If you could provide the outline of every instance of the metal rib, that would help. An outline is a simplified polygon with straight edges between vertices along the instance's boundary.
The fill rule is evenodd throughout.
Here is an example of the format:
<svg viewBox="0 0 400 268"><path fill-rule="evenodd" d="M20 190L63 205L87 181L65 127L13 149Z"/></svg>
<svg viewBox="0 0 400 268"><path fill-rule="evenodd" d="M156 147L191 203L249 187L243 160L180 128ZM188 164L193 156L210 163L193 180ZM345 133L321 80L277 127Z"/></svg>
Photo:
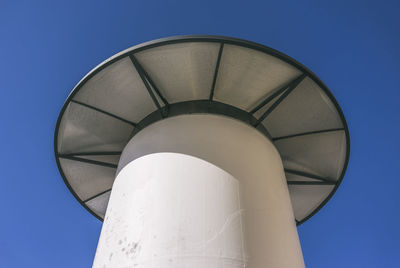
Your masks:
<svg viewBox="0 0 400 268"><path fill-rule="evenodd" d="M135 59L137 64L139 68L140 68L147 80L150 84L154 90L160 98L163 101L164 105L169 105L169 104L165 97L163 96L154 82L147 72L143 67L137 60L135 57Z"/></svg>
<svg viewBox="0 0 400 268"><path fill-rule="evenodd" d="M147 74L140 64L133 55L129 55L130 58L137 71L143 82L148 92L156 106L161 112L164 118L164 113L162 110L161 106L156 97L152 89L152 85L156 92L160 97L165 104L168 105L168 104L165 99L154 85L151 79L150 80ZM152 83L151 85L149 84Z"/></svg>
<svg viewBox="0 0 400 268"><path fill-rule="evenodd" d="M72 99L71 102L78 104L83 106L94 110L112 117L124 122L133 126L136 127L137 124L128 120L125 119L113 114L98 108L82 102L75 100Z"/></svg>
<svg viewBox="0 0 400 268"><path fill-rule="evenodd" d="M95 156L112 155L121 155L122 152L120 151L100 151L98 152L85 152L67 153L59 154L60 158L62 156Z"/></svg>
<svg viewBox="0 0 400 268"><path fill-rule="evenodd" d="M316 175L301 171L294 170L285 168L284 171L292 174L301 176L310 178L319 180L320 181L327 182L331 183L336 184L336 181Z"/></svg>
<svg viewBox="0 0 400 268"><path fill-rule="evenodd" d="M93 196L83 201L85 203L91 200L96 198L97 197L98 197L112 190L110 189L112 188L108 189Z"/></svg>
<svg viewBox="0 0 400 268"><path fill-rule="evenodd" d="M115 164L99 161L95 160L87 159L79 157L72 156L66 155L57 155L61 158L77 161L78 161L91 164L107 167L116 169L117 167L117 165Z"/></svg>
<svg viewBox="0 0 400 268"><path fill-rule="evenodd" d="M218 74L220 63L222 55L224 44L225 43L221 43L220 46L218 55L215 70L212 85L210 92L209 100L211 101L213 100L214 92L215 87Z"/></svg>
<svg viewBox="0 0 400 268"><path fill-rule="evenodd" d="M344 128L336 128L334 129L330 129L315 131L313 131L301 133L290 135L284 136L273 138L271 139L274 141L280 140L283 139L292 138L300 136L316 134L329 132L340 131L344 131Z"/></svg>
<svg viewBox="0 0 400 268"><path fill-rule="evenodd" d="M287 181L287 184L290 185L334 185L337 183L333 182L317 181Z"/></svg>
<svg viewBox="0 0 400 268"><path fill-rule="evenodd" d="M271 101L276 97L280 95L283 92L293 83L298 79L298 77L287 83L277 90L271 95L269 96L263 101L253 109L249 112L252 114L253 114L263 107Z"/></svg>
<svg viewBox="0 0 400 268"><path fill-rule="evenodd" d="M293 80L288 87L276 101L270 106L258 120L254 126L257 127L273 110L290 94L297 86L306 76L307 75L303 74L301 76Z"/></svg>

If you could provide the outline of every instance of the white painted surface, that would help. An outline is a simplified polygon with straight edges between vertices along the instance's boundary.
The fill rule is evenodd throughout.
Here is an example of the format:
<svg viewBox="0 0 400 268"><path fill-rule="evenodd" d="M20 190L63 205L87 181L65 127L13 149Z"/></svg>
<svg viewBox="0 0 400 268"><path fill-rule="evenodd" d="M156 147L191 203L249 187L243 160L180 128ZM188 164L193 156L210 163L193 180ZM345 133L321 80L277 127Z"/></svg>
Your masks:
<svg viewBox="0 0 400 268"><path fill-rule="evenodd" d="M127 267L147 268L152 267L186 267L193 268L208 267L295 268L304 267L298 236L280 156L270 141L255 129L243 123L227 117L212 115L185 115L170 118L154 123L135 135L126 147L120 160L119 169L112 191L93 267L98 268L110 267L114 268Z"/></svg>
<svg viewBox="0 0 400 268"><path fill-rule="evenodd" d="M225 171L203 160L182 154L170 153L158 153L145 156L130 163L120 172L114 185L112 196L107 212L99 246L95 261L94 267L166 267L211 267L245 267L245 256L238 181Z"/></svg>

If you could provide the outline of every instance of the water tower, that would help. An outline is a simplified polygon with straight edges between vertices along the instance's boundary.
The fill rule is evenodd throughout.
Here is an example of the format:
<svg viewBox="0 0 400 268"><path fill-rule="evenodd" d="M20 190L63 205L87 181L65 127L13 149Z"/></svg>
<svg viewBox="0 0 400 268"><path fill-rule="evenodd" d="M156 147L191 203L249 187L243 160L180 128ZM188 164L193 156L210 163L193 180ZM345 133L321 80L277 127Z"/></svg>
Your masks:
<svg viewBox="0 0 400 268"><path fill-rule="evenodd" d="M127 49L103 62L86 75L71 92L60 113L55 132L55 151L58 167L67 186L82 206L99 219L104 221L93 266L97 268L148 267L228 268L238 267L261 268L290 268L305 267L296 226L306 221L325 205L337 189L343 179L349 157L349 133L343 113L330 91L310 70L291 58L273 49L251 42L232 38L212 36L183 36L152 41Z"/></svg>

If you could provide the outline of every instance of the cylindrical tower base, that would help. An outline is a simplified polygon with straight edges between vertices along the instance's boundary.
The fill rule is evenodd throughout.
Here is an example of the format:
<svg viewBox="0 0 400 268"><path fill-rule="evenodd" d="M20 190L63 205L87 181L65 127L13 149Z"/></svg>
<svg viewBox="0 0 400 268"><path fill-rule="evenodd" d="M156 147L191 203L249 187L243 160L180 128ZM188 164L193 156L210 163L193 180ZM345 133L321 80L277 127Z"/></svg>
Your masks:
<svg viewBox="0 0 400 268"><path fill-rule="evenodd" d="M96 258L95 267L102 267L101 265L107 263L107 267L185 267L189 268L204 267L245 267L246 261L241 212L242 214L238 182L234 177L221 169L201 159L181 154L171 153L156 153L139 158L127 165L119 174L113 189L114 193L108 209L102 237Z"/></svg>
<svg viewBox="0 0 400 268"><path fill-rule="evenodd" d="M98 268L110 267L114 268L131 267L143 268L154 267L170 268L174 267L203 268L209 267L290 268L302 268L304 264L283 169L280 157L271 141L252 127L233 119L214 115L183 115L169 118L150 125L135 136L126 147L120 160L119 171L113 186L93 267Z"/></svg>

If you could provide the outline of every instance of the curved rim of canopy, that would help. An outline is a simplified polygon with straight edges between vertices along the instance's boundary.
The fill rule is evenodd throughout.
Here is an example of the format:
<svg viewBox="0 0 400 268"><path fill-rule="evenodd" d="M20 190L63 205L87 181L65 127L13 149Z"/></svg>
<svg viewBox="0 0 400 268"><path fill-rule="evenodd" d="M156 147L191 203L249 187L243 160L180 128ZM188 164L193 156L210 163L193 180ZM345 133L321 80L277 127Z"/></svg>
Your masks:
<svg viewBox="0 0 400 268"><path fill-rule="evenodd" d="M131 54L152 48L165 45L190 42L207 42L225 44L229 44L244 47L262 52L275 57L299 69L316 83L320 87L333 103L340 117L345 134L346 144L346 153L342 171L332 190L322 202L307 216L300 221L296 221L297 227L313 216L328 202L338 189L343 179L346 172L350 156L350 136L347 123L342 110L337 101L327 86L310 70L302 64L287 55L272 48L253 42L241 39L223 36L207 35L184 35L182 36L175 36L153 40L133 46L118 53L107 59L95 67L79 81L68 96L59 114L56 125L54 136L54 150L57 166L65 184L73 195L83 207L99 220L103 222L103 219L88 207L83 200L79 197L70 184L61 166L57 143L60 125L65 111L73 98L79 91L86 82L103 69L117 61ZM160 107L156 112L165 109Z"/></svg>

